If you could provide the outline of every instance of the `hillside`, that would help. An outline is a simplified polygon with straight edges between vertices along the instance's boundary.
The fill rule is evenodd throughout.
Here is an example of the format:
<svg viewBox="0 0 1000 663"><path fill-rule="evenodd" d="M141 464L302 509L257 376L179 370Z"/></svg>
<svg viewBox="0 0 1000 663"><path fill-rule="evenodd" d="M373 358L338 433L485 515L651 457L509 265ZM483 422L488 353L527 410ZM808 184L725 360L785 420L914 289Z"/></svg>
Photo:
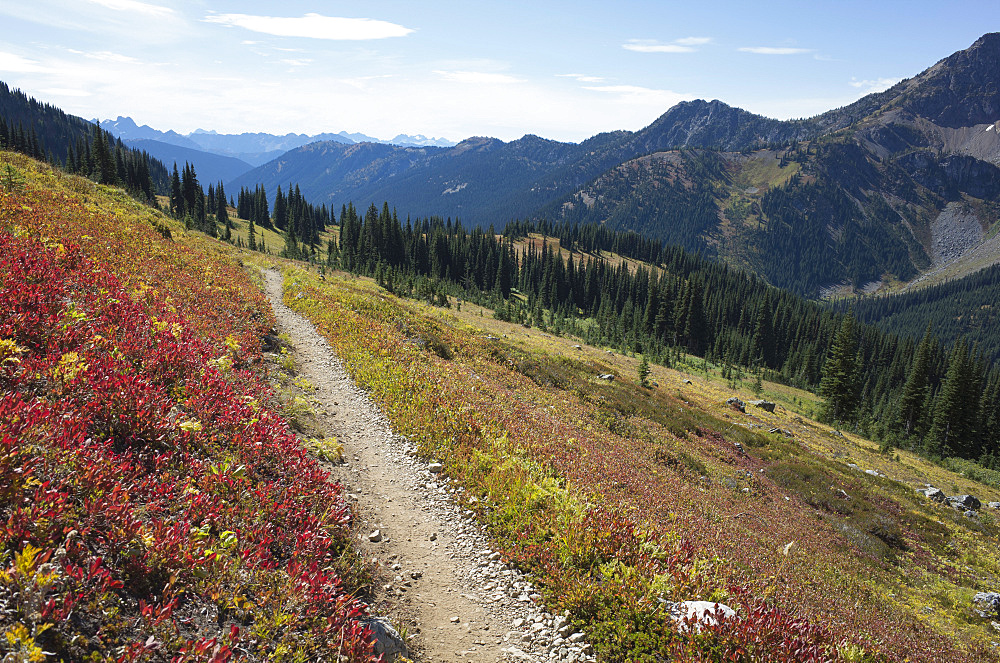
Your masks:
<svg viewBox="0 0 1000 663"><path fill-rule="evenodd" d="M237 158L222 156L195 149L191 149L149 139L131 139L123 141L128 146L145 152L172 168L175 163L181 170L186 162L194 165L200 181L215 184L228 181L253 168L250 164Z"/></svg>
<svg viewBox="0 0 1000 663"><path fill-rule="evenodd" d="M915 339L920 338L929 325L936 337L951 345L963 337L993 363L1000 360L1000 339L997 335L1000 325L998 306L1000 299L1000 266L993 266L960 279L904 293L836 302L836 307L841 310L850 307L859 320L873 324L888 331Z"/></svg>
<svg viewBox="0 0 1000 663"><path fill-rule="evenodd" d="M992 502L1000 502L1000 480L970 464L955 474L903 450L880 454L878 445L812 420L820 404L814 395L763 379L761 395L776 407L734 409L726 399L751 400L750 385L715 363L679 355L673 369L652 365L649 388L637 383L639 358L494 317L494 311L446 296L447 309L393 295L371 279L296 265L195 234L115 191L5 153L3 159L16 173L0 194L5 263L0 338L9 340L2 370L3 406L36 418L0 417L16 453L5 455L31 472L3 472L0 508L9 527L3 550L13 562L0 584L43 582L39 573L65 573L45 590L53 603L37 615L19 607L0 646L57 650L66 661L121 645L134 653L226 650L232 660L280 659L305 650L321 656L338 645L323 636L330 620L357 642L349 660L366 660L361 606L343 593L364 588L363 569L350 562L346 504L273 409L256 343L274 322L258 287L239 264L284 269L284 302L314 322L350 374L421 457L439 462L446 479L436 485L482 525L505 564L527 573L549 615L565 612L600 660L690 660L740 652L774 661L996 660L991 622L973 611L972 596L995 587L999 530ZM724 602L738 610L737 617L699 632L678 630L667 606L694 599ZM524 622L499 624L483 636L483 652L509 646L498 627L532 649L538 639ZM970 516L915 492L930 483L952 494L974 494L984 505ZM378 601L400 601L410 588L390 574L374 583L395 588ZM288 413L342 409L307 394ZM358 424L346 419L340 441L348 460L363 452L350 446ZM367 511L363 492L353 515L368 525L392 520ZM487 605L492 600L455 579L449 589ZM171 588L139 582L154 572ZM424 622L414 644L435 636ZM386 558L382 569L411 561ZM679 256L671 269L696 262ZM80 422L52 430L51 421Z"/></svg>
<svg viewBox="0 0 1000 663"><path fill-rule="evenodd" d="M57 172L21 156L2 151L0 158L9 177L0 188L0 512L1 653L10 660L287 660L295 656L371 661L362 605L352 596L364 583L364 569L350 561L350 509L341 490L303 449L276 408L261 365L260 339L274 324L270 306L230 252L129 198L123 191Z"/></svg>

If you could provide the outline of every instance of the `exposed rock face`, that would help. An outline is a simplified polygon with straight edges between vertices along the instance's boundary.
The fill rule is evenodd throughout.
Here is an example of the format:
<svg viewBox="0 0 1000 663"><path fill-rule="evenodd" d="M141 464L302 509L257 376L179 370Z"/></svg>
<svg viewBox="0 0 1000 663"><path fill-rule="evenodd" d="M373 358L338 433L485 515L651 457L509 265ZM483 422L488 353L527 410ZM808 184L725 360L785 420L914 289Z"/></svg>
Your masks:
<svg viewBox="0 0 1000 663"><path fill-rule="evenodd" d="M926 71L900 86L904 89L901 100L903 107L917 115L925 117L944 127L962 127L993 122L1000 116L1000 70L995 66L1000 54L1000 33L991 33L983 36L967 49L957 52L941 61Z"/></svg>

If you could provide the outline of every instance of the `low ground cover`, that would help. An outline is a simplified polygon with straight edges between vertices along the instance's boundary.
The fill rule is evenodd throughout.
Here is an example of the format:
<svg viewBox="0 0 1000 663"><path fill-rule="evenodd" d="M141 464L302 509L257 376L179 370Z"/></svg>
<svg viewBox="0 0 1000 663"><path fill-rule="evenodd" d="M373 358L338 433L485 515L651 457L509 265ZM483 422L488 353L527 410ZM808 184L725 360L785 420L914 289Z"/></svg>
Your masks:
<svg viewBox="0 0 1000 663"><path fill-rule="evenodd" d="M273 325L265 299L223 249L174 245L181 230L119 195L5 154L19 170L17 185L0 190L0 632L0 651L13 661L83 661L372 660L360 602L353 598L366 580L349 547L350 511L340 489L304 450L284 420L266 407L272 395L255 370L261 334Z"/></svg>

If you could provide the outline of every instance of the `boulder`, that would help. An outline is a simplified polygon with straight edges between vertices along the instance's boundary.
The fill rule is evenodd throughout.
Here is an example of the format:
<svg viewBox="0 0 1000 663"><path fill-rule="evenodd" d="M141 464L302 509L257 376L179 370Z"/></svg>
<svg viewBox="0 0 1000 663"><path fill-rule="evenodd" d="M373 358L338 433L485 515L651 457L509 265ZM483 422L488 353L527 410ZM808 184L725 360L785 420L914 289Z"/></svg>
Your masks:
<svg viewBox="0 0 1000 663"><path fill-rule="evenodd" d="M947 498L944 492L937 488L931 486L920 491L930 500L940 503L944 503Z"/></svg>
<svg viewBox="0 0 1000 663"><path fill-rule="evenodd" d="M993 509L1000 509L1000 502L989 502L988 504L988 508Z"/></svg>
<svg viewBox="0 0 1000 663"><path fill-rule="evenodd" d="M765 411L773 413L775 408L775 403L770 401L762 400L755 400L748 403L754 406L765 410Z"/></svg>
<svg viewBox="0 0 1000 663"><path fill-rule="evenodd" d="M726 402L727 404L741 412L745 413L745 405L743 401L736 397L730 397Z"/></svg>
<svg viewBox="0 0 1000 663"><path fill-rule="evenodd" d="M404 640L386 619L379 617L371 617L360 622L372 631L372 637L374 641L374 654L384 654L388 660L395 656L410 656Z"/></svg>
<svg viewBox="0 0 1000 663"><path fill-rule="evenodd" d="M612 381L614 380L614 375L612 374L600 374L596 377L601 380Z"/></svg>
<svg viewBox="0 0 1000 663"><path fill-rule="evenodd" d="M980 592L975 595L972 601L976 607L975 610L981 617L990 618L1000 615L1000 593L994 592Z"/></svg>
<svg viewBox="0 0 1000 663"><path fill-rule="evenodd" d="M947 497L947 502L955 508L962 511L971 510L975 511L980 509L982 505L979 499L971 495L960 495Z"/></svg>
<svg viewBox="0 0 1000 663"><path fill-rule="evenodd" d="M719 618L728 619L733 619L737 615L732 608L724 604L706 601L685 601L666 606L673 621L679 622L678 628L682 633L692 629L699 633L704 625L718 625Z"/></svg>

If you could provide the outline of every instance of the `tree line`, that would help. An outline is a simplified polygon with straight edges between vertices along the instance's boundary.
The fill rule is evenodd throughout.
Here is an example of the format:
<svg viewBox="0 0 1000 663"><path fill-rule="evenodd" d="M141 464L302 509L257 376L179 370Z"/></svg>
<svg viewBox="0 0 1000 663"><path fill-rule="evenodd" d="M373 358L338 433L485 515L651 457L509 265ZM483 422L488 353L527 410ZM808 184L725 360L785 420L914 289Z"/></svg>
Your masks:
<svg viewBox="0 0 1000 663"><path fill-rule="evenodd" d="M977 348L961 341L948 348L928 330L921 340L889 333L794 294L768 285L761 279L673 246L664 246L632 233L620 233L596 224L569 226L515 220L502 234L435 217L403 221L384 203L381 210L372 204L363 215L350 204L340 210L340 243L330 240L329 265L369 275L394 292L444 304L443 291L492 307L497 317L559 333L572 333L591 343L613 347L668 366L684 352L722 366L724 374L747 373L818 392L825 398L825 420L854 428L890 446L908 447L938 457L959 456L996 466L1000 432L1000 373ZM648 265L611 262L602 255L612 251L620 256L641 257ZM535 238L516 249L516 241L530 235Z"/></svg>

